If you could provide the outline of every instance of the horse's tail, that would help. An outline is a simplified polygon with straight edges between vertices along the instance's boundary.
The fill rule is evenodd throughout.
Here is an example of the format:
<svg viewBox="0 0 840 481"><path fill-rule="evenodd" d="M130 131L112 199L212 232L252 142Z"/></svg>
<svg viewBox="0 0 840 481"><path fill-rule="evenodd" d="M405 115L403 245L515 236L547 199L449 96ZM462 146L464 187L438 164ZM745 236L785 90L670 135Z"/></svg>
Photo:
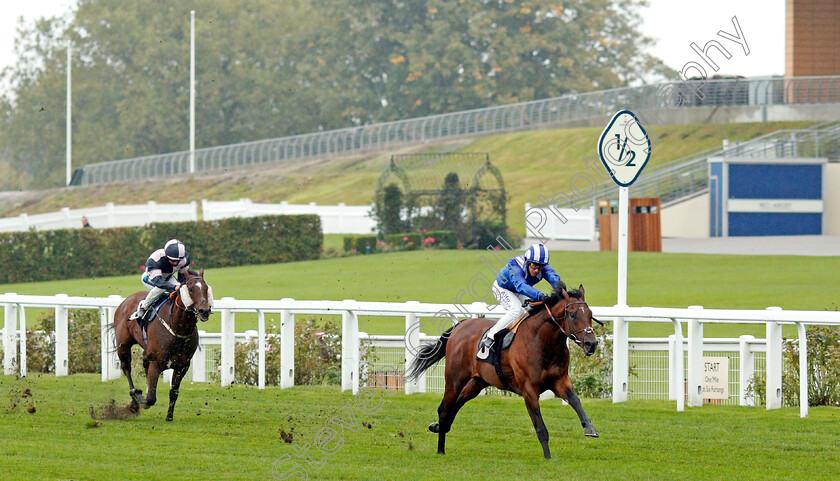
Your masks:
<svg viewBox="0 0 840 481"><path fill-rule="evenodd" d="M420 375L437 362L445 357L446 345L452 331L458 325L456 324L445 331L438 340L433 343L426 344L420 347L406 374L406 379L412 381L418 379Z"/></svg>

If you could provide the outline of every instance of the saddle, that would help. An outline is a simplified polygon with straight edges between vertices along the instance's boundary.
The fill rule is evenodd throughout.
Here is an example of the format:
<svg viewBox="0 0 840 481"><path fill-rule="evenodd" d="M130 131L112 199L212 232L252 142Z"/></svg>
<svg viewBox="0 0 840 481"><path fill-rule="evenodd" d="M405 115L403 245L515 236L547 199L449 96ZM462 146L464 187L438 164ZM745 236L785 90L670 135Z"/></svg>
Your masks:
<svg viewBox="0 0 840 481"><path fill-rule="evenodd" d="M476 357L478 361L487 363L494 367L496 373L506 390L511 390L507 380L501 369L501 352L509 348L515 336L515 332L505 327L497 333L494 338L494 342L487 357L483 359ZM478 343L485 337L481 336ZM517 326L521 320L516 322Z"/></svg>
<svg viewBox="0 0 840 481"><path fill-rule="evenodd" d="M154 321L155 317L158 317L158 312L169 297L168 293L161 295L154 299L149 309L144 314L144 315L136 320L137 324L140 326L144 342L147 342L147 326Z"/></svg>

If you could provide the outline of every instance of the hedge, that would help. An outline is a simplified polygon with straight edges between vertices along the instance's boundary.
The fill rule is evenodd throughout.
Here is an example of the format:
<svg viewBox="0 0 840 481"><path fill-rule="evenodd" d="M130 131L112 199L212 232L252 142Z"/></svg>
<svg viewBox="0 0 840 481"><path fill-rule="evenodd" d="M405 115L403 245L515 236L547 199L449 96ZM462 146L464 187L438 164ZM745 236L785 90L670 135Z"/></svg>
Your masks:
<svg viewBox="0 0 840 481"><path fill-rule="evenodd" d="M414 233L399 233L397 234L392 234L385 236L385 242L399 248L407 250L416 250L423 246L423 242L420 234Z"/></svg>
<svg viewBox="0 0 840 481"><path fill-rule="evenodd" d="M425 239L431 238L434 239L433 246L442 249L457 249L457 236L455 230L432 230L424 233Z"/></svg>
<svg viewBox="0 0 840 481"><path fill-rule="evenodd" d="M356 235L354 236L347 236L343 238L343 245L345 252L352 252L354 249L357 253L364 254L368 253L368 247L371 253L375 252L377 249L377 239L376 235Z"/></svg>
<svg viewBox="0 0 840 481"><path fill-rule="evenodd" d="M223 219L215 221L156 223L143 227L104 229L67 229L48 231L35 231L0 234L0 283L9 283L139 274L145 261L151 252L164 246L168 239L177 238L184 243L195 265L207 268L286 262L319 258L324 242L318 215L287 215Z"/></svg>

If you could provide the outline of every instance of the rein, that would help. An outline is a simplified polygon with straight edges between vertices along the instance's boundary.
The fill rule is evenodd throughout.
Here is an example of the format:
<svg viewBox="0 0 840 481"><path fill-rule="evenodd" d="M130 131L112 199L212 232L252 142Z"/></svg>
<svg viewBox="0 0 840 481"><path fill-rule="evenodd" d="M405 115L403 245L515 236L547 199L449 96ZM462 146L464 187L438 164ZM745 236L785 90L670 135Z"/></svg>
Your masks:
<svg viewBox="0 0 840 481"><path fill-rule="evenodd" d="M178 290L174 290L169 296L171 302L170 307L170 316L172 316L173 306L178 308L197 317L199 312L193 307L188 308L177 304L180 299L180 295ZM191 338L196 329L195 325L189 335L183 335L177 334L163 318L159 316L159 320L168 332L177 338L183 339L187 339ZM203 277L194 277L189 280L195 279L203 280Z"/></svg>
<svg viewBox="0 0 840 481"><path fill-rule="evenodd" d="M560 329L561 333L572 339L575 342L579 342L577 335L582 332L585 334L594 332L593 328L589 326L570 333L569 322L569 306L580 304L587 304L583 301L578 301L564 304L564 315L561 321L565 321L565 330L563 327L552 314L550 309L543 301L533 304L542 304L545 308L549 318L556 327Z"/></svg>

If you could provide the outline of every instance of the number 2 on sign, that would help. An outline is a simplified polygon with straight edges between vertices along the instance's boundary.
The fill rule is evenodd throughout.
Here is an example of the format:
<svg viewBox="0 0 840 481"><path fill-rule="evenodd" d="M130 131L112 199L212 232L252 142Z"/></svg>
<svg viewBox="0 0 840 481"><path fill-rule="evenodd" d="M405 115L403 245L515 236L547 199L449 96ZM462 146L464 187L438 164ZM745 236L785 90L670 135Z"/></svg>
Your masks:
<svg viewBox="0 0 840 481"><path fill-rule="evenodd" d="M620 164L625 152L627 141L626 137L623 146L620 139L620 134L615 134L617 141L617 146L619 149L619 155L618 160ZM632 149L626 152L631 156L628 161L624 165L633 167L637 166L633 162L635 158L635 153Z"/></svg>

